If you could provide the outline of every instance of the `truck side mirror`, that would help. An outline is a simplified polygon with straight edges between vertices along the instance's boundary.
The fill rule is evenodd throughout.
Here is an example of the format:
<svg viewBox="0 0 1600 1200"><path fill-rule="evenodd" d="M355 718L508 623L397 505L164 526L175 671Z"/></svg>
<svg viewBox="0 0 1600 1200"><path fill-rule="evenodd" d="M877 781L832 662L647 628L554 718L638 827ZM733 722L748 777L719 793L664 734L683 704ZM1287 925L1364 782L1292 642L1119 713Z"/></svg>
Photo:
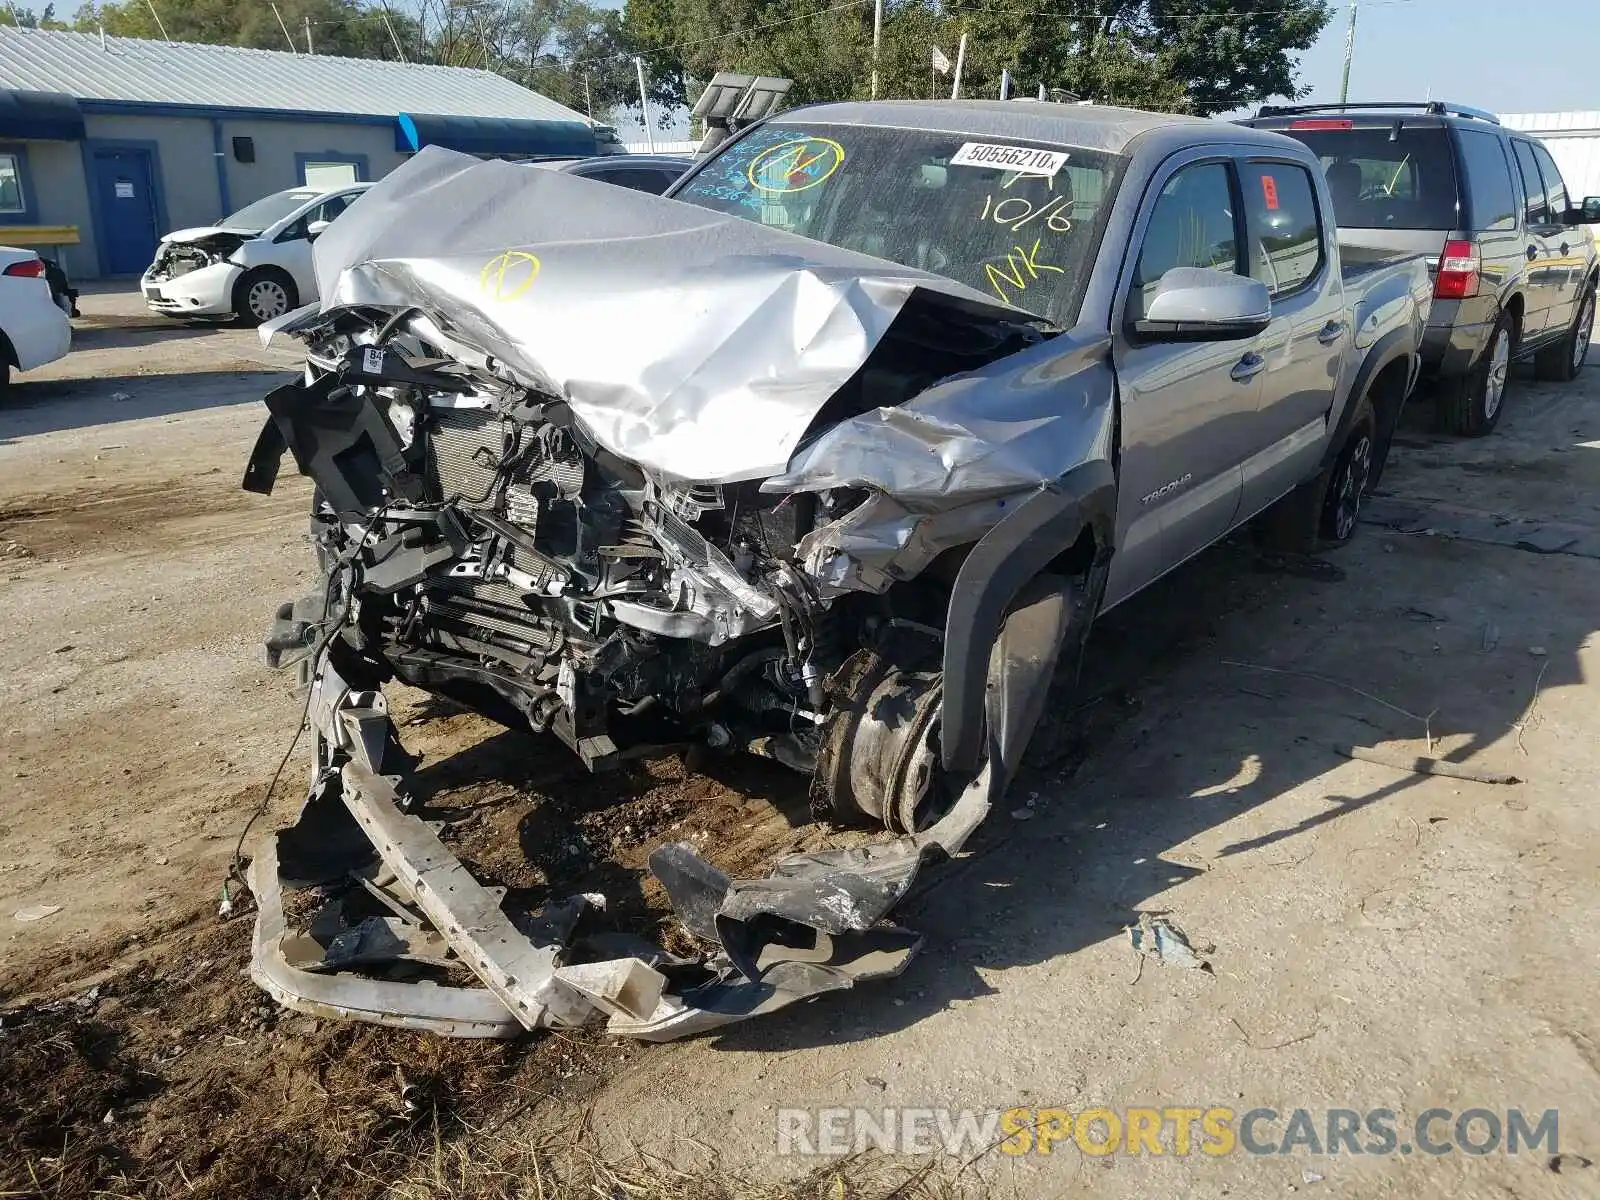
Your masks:
<svg viewBox="0 0 1600 1200"><path fill-rule="evenodd" d="M1248 277L1207 268L1177 267L1163 273L1142 317L1132 322L1135 334L1150 341L1201 341L1241 339L1255 336L1266 329L1271 320L1271 300L1266 284Z"/></svg>
<svg viewBox="0 0 1600 1200"><path fill-rule="evenodd" d="M1577 219L1576 223L1585 224L1600 223L1600 196L1589 196L1584 199L1581 208L1576 212Z"/></svg>

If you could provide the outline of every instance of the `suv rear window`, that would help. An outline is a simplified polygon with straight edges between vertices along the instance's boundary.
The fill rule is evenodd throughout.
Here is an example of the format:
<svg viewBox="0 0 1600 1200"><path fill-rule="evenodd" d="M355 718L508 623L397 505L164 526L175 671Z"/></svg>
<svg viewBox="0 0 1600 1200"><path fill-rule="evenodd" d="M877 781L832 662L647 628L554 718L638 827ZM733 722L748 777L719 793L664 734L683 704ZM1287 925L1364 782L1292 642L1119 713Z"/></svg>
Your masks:
<svg viewBox="0 0 1600 1200"><path fill-rule="evenodd" d="M1431 230L1450 231L1459 224L1456 176L1448 133L1441 124L1407 127L1402 123L1389 122L1381 125L1343 129L1297 130L1291 127L1279 129L1307 145L1320 159L1329 184L1338 225L1349 228Z"/></svg>

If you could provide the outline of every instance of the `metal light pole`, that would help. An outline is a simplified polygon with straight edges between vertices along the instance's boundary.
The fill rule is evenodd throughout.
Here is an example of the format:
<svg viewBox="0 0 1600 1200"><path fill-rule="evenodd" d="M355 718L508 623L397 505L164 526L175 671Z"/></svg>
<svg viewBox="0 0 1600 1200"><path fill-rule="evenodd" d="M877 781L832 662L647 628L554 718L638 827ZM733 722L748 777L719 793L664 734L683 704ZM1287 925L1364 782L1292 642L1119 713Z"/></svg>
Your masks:
<svg viewBox="0 0 1600 1200"><path fill-rule="evenodd" d="M1000 82L999 93L999 99L1006 100L1010 98L1011 84L1011 80L1008 68L1003 68Z"/></svg>
<svg viewBox="0 0 1600 1200"><path fill-rule="evenodd" d="M874 100L878 99L879 85L879 65L883 12L883 0L874 0L874 10L870 98Z"/></svg>
<svg viewBox="0 0 1600 1200"><path fill-rule="evenodd" d="M646 136L646 141L649 152L654 153L655 149L653 131L648 101L644 70L641 57L635 56L635 62L641 106L642 120Z"/></svg>
<svg viewBox="0 0 1600 1200"><path fill-rule="evenodd" d="M967 34L964 30L960 36L958 47L958 53L955 65L951 99L959 99L967 38Z"/></svg>
<svg viewBox="0 0 1600 1200"><path fill-rule="evenodd" d="M1349 21L1347 33L1340 98L1340 104L1347 103L1351 67L1355 41L1357 14L1357 3L1353 0L1350 5Z"/></svg>

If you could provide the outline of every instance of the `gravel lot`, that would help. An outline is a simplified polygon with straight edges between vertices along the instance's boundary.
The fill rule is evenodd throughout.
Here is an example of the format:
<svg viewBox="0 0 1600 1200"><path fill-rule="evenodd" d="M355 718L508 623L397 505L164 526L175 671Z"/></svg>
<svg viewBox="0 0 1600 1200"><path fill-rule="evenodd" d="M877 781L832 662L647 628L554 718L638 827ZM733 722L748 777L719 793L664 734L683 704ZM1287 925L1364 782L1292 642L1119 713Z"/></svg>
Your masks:
<svg viewBox="0 0 1600 1200"><path fill-rule="evenodd" d="M0 654L0 1002L76 994L101 981L88 1051L35 1010L0 1036L0 1127L8 1089L50 1075L69 1082L19 1113L0 1184L55 1170L57 1194L376 1194L441 1152L431 1132L393 1124L394 1072L434 1079L433 1114L470 1159L489 1116L500 1146L582 1109L600 1147L640 1146L683 1162L716 1145L723 1177L798 1178L817 1163L774 1153L779 1107L1060 1107L1394 1108L1405 1124L1426 1108L1560 1111L1560 1160L1548 1155L1085 1155L1063 1141L1051 1155L940 1157L938 1176L986 1195L1515 1196L1600 1195L1600 925L1600 706L1600 359L1572 386L1515 379L1500 431L1478 442L1431 435L1426 400L1415 403L1362 537L1324 562L1263 559L1243 538L1209 552L1106 620L1077 691L1065 691L1014 801L1029 819L996 814L968 854L899 915L929 942L906 976L678 1046L620 1046L588 1033L493 1047L448 1046L400 1033L279 1018L242 979L249 922L215 923L218 888L236 837L293 730L299 702L261 663L259 640L276 605L305 587L303 480L264 500L237 490L264 393L295 358L239 330L149 322L131 293L86 295L72 356L22 379L0 416L0 597L10 618ZM477 867L505 882L558 873L525 819L542 806L588 832L605 861L585 868L649 901L641 860L652 844L703 828L713 860L741 866L753 844L785 838L792 781L762 770L693 777L674 758L613 780L587 780L543 743L399 695L407 740L463 799ZM1140 962L1124 929L1159 911L1209 952L1209 973ZM1415 774L1340 756L1350 744L1418 755L1433 754L1523 781L1501 786ZM640 832L607 845L613 803ZM267 1134L288 1146L281 1159L240 1150ZM13 916L36 905L61 910L31 923Z"/></svg>

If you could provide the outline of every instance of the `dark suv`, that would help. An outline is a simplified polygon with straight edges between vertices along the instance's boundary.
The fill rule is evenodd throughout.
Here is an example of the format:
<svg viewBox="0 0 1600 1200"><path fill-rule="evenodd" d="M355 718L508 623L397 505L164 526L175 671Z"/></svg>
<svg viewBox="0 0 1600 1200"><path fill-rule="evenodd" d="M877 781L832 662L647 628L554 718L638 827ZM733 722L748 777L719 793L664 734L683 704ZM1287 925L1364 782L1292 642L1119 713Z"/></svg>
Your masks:
<svg viewBox="0 0 1600 1200"><path fill-rule="evenodd" d="M1493 429L1500 415L1509 365L1515 359L1532 358L1539 378L1570 381L1582 370L1595 317L1597 258L1594 237L1587 224L1600 222L1600 197L1575 206L1549 153L1540 141L1503 127L1491 113L1440 102L1266 107L1245 124L1276 130L1302 141L1320 158L1331 191L1346 263L1360 260L1364 251L1388 256L1396 251L1424 252L1434 273L1435 291L1423 352L1425 370L1439 381L1439 420L1450 431L1479 437Z"/></svg>

